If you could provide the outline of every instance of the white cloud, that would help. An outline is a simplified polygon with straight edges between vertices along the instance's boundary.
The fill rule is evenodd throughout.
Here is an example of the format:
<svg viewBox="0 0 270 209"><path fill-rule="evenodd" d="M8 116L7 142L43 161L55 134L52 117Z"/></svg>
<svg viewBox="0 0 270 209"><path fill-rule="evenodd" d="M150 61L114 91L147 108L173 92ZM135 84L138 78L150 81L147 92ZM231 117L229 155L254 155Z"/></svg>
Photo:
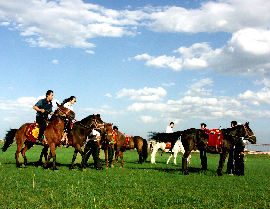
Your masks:
<svg viewBox="0 0 270 209"><path fill-rule="evenodd" d="M58 64L58 60L53 60L52 63L54 64Z"/></svg>
<svg viewBox="0 0 270 209"><path fill-rule="evenodd" d="M264 78L264 79L260 81L258 80L255 81L254 84L259 85L263 84L264 85L267 87L269 87L270 85L270 79Z"/></svg>
<svg viewBox="0 0 270 209"><path fill-rule="evenodd" d="M259 91L258 92L254 92L250 90L247 91L242 94L240 94L238 95L238 99L246 102L251 103L257 106L263 105L265 104L269 105L270 103L270 89L265 87L266 88L263 88Z"/></svg>
<svg viewBox="0 0 270 209"><path fill-rule="evenodd" d="M90 50L86 50L85 52L91 54L95 54L94 51Z"/></svg>
<svg viewBox="0 0 270 209"><path fill-rule="evenodd" d="M1 21L0 26L9 26L11 24L8 22L2 22Z"/></svg>
<svg viewBox="0 0 270 209"><path fill-rule="evenodd" d="M104 96L111 98L112 96L112 95L108 93Z"/></svg>
<svg viewBox="0 0 270 209"><path fill-rule="evenodd" d="M226 46L213 50L208 43L196 43L189 47L181 47L173 51L179 53L180 57L162 55L158 57L154 57L147 54L139 55L133 57L138 60L147 59L145 65L158 68L165 67L178 71L182 69L189 70L211 70L216 73L223 74L243 74L250 75L259 74L270 77L270 30L264 30L260 29L258 30L247 28L233 34L231 39Z"/></svg>
<svg viewBox="0 0 270 209"><path fill-rule="evenodd" d="M175 83L167 83L169 84L163 83L162 86L168 86L166 87L175 86Z"/></svg>
<svg viewBox="0 0 270 209"><path fill-rule="evenodd" d="M116 93L116 98L130 97L131 100L146 102L157 101L161 101L167 94L166 90L160 87L156 88L149 88L145 87L145 88L137 90L137 91L133 89L125 89L125 88Z"/></svg>
<svg viewBox="0 0 270 209"><path fill-rule="evenodd" d="M208 78L204 79L202 79L199 81L195 83L190 86L190 90L187 91L186 94L187 95L195 96L210 95L212 94L212 90L207 90L201 87L204 87L202 86L212 85L212 79Z"/></svg>
<svg viewBox="0 0 270 209"><path fill-rule="evenodd" d="M229 32L235 32L242 29L250 27L257 28L265 28L269 27L270 16L261 14L270 14L270 2L262 0L255 1L253 0L234 0L224 1L220 0L216 2L212 1L206 1L197 9L187 9L180 7L172 6L174 7L153 8L148 12L151 20L148 26L154 31L162 32L166 31L173 32L186 32L190 33L209 32L216 32L220 31ZM257 9L250 9L255 8Z"/></svg>
<svg viewBox="0 0 270 209"><path fill-rule="evenodd" d="M139 117L142 122L145 123L154 123L159 121L159 119L154 118L150 116L141 116Z"/></svg>

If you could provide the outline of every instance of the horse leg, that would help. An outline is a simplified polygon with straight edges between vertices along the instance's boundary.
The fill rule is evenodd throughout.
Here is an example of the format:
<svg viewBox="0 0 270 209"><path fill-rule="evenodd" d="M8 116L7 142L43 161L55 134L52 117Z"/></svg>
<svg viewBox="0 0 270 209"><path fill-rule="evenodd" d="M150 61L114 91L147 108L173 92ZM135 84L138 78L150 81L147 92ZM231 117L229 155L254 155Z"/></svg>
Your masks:
<svg viewBox="0 0 270 209"><path fill-rule="evenodd" d="M121 163L120 169L121 168L124 166L123 156L123 153L124 152L120 151Z"/></svg>
<svg viewBox="0 0 270 209"><path fill-rule="evenodd" d="M221 154L220 155L219 168L218 166L217 172L218 176L222 176L222 171L225 161L226 158L228 153L228 150L223 150Z"/></svg>
<svg viewBox="0 0 270 209"><path fill-rule="evenodd" d="M189 175L188 170L187 163L188 159L188 155L189 156L191 151L187 151L186 149L184 156L182 158L182 171L184 174L185 175Z"/></svg>
<svg viewBox="0 0 270 209"><path fill-rule="evenodd" d="M111 165L111 167L114 167L114 165L116 162L120 154L119 155L120 151L118 150L117 150L115 155L115 159L113 161Z"/></svg>
<svg viewBox="0 0 270 209"><path fill-rule="evenodd" d="M166 164L169 164L169 162L173 154L171 153L168 159Z"/></svg>
<svg viewBox="0 0 270 209"><path fill-rule="evenodd" d="M104 149L105 158L106 166L106 170L108 167L108 147L106 147L105 151Z"/></svg>
<svg viewBox="0 0 270 209"><path fill-rule="evenodd" d="M17 150L15 154L16 164L16 165L19 169L20 165L19 160L19 155L21 151L23 145L19 144L17 144Z"/></svg>
<svg viewBox="0 0 270 209"><path fill-rule="evenodd" d="M74 169L74 163L76 159L78 151L78 150L75 149L74 152L72 160L70 167L70 169ZM82 165L84 165L84 160L82 160ZM84 159L83 157L82 159Z"/></svg>
<svg viewBox="0 0 270 209"><path fill-rule="evenodd" d="M28 165L27 164L27 159L25 153L28 149L29 150L26 144L25 146L21 151L21 153L24 159L24 166Z"/></svg>
<svg viewBox="0 0 270 209"><path fill-rule="evenodd" d="M48 164L52 156L51 150L49 154L49 155L46 161L43 166L44 170L45 169L47 168L47 164Z"/></svg>
<svg viewBox="0 0 270 209"><path fill-rule="evenodd" d="M174 164L177 165L177 162L176 161L178 152L174 152Z"/></svg>
<svg viewBox="0 0 270 209"><path fill-rule="evenodd" d="M154 164L155 164L155 156L159 148L157 147L157 143L156 146L155 144L151 155L151 163Z"/></svg>
<svg viewBox="0 0 270 209"><path fill-rule="evenodd" d="M44 155L45 161L47 160L48 150L49 147L48 146L44 146L41 152L39 162L38 160L38 165L42 165L42 158Z"/></svg>

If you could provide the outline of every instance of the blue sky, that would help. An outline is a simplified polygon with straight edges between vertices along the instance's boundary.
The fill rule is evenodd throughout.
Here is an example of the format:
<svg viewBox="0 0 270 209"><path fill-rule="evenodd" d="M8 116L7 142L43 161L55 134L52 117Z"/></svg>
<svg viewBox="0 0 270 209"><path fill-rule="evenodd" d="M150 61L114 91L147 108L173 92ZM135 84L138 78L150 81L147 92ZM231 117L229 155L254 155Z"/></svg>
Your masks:
<svg viewBox="0 0 270 209"><path fill-rule="evenodd" d="M248 121L256 136L259 144L269 143L270 101L270 23L270 2L262 0L178 1L138 1L101 1L62 0L54 1L15 0L11 1L0 0L0 67L1 73L0 94L0 138L4 137L8 128L19 128L23 123L35 121L35 111L31 108L40 98L44 98L47 90L51 88L54 92L54 102L59 102L72 95L77 96L77 102L74 106L77 120L99 113L105 122L111 122L118 126L120 131L129 135L139 135L146 138L150 131L164 132L171 120L175 122L174 130L182 130L193 127L199 129L200 123L205 122L209 128L229 127L232 119L242 123Z"/></svg>

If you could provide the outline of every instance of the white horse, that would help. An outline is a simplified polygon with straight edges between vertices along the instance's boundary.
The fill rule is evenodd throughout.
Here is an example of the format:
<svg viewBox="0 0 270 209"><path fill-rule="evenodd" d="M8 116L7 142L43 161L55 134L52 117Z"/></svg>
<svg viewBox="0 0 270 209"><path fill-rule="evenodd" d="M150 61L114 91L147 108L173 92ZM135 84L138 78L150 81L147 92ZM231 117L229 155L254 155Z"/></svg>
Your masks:
<svg viewBox="0 0 270 209"><path fill-rule="evenodd" d="M151 163L155 163L155 156L158 150L160 149L165 152L166 152L166 143L162 142L158 142L154 140L152 140L148 142L148 147L153 149L151 156ZM167 161L167 165L168 164L174 152L174 164L177 165L176 159L177 157L178 152L182 152L184 155L185 151L181 141L179 140L177 140ZM191 154L188 158L188 163L190 163Z"/></svg>

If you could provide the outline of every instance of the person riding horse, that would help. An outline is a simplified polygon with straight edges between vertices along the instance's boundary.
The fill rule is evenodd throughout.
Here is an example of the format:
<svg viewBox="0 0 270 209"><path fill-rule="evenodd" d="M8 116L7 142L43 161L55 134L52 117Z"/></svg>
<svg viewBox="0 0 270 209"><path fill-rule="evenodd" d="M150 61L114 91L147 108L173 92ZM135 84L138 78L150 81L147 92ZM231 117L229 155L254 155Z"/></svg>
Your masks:
<svg viewBox="0 0 270 209"><path fill-rule="evenodd" d="M39 100L33 107L33 109L37 111L36 116L36 123L40 124L39 125L39 134L37 140L37 142L41 143L42 141L43 145L45 143L43 135L44 135L44 131L46 130L46 121L48 117L49 113L51 115L53 115L52 108L53 90L48 90L46 93L46 98Z"/></svg>

